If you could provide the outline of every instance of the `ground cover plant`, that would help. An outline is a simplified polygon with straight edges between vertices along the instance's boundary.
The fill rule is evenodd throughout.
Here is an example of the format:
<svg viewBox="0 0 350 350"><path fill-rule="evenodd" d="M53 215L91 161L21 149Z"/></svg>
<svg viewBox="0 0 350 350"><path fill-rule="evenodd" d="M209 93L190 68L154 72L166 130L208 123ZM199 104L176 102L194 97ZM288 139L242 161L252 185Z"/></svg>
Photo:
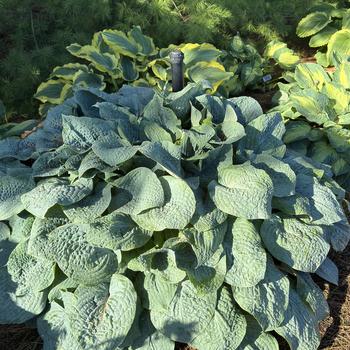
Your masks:
<svg viewBox="0 0 350 350"><path fill-rule="evenodd" d="M37 115L37 101L32 98L38 85L47 78L54 67L70 62L71 58L64 48L72 42L77 42L83 45L87 44L94 32L107 28L128 31L135 25L141 26L146 34L154 38L157 47L167 47L170 43L178 44L182 42L208 42L224 50L234 34L239 31L244 38L249 37L253 42L262 44L274 39L285 39L293 34L298 20L307 13L308 7L316 3L316 0L299 1L277 0L232 0L188 0L184 1L160 0L147 1L143 0L67 0L63 2L55 0L0 0L0 97L7 107L7 118L14 118L19 114L26 117Z"/></svg>
<svg viewBox="0 0 350 350"><path fill-rule="evenodd" d="M187 343L199 349L278 349L275 333L285 338L293 349L317 349L320 342L318 324L327 314L328 307L321 290L314 283L310 273L315 273L332 283L337 283L337 268L327 256L331 246L338 251L344 250L350 238L349 226L341 206L345 193L332 179L330 169L287 149L283 139L285 128L282 117L277 113L264 114L256 101L247 97L228 99L208 94L208 85L190 83L181 92L160 94L149 88L124 86L118 92L109 94L94 88L77 88L72 97L50 110L40 127L23 138L10 137L0 141L0 230L1 234L0 305L0 322L6 324L36 320L39 332L44 341L44 349L173 349L175 341Z"/></svg>

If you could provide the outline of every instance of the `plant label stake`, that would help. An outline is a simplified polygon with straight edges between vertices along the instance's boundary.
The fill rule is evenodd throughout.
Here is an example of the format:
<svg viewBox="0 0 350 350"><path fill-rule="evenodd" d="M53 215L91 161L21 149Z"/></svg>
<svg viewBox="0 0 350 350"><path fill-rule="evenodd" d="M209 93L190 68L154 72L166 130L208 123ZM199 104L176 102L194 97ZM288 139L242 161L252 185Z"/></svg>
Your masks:
<svg viewBox="0 0 350 350"><path fill-rule="evenodd" d="M184 69L183 65L184 55L180 50L175 50L170 53L170 58L172 74L172 88L173 92L177 92L183 89L184 85Z"/></svg>

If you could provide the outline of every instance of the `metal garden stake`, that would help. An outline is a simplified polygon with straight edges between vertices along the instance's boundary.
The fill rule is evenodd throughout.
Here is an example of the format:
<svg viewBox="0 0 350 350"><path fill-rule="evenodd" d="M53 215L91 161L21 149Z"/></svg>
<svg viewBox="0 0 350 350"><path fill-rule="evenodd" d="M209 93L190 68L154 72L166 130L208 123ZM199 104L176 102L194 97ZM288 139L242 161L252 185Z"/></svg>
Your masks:
<svg viewBox="0 0 350 350"><path fill-rule="evenodd" d="M170 53L170 58L172 74L172 88L173 92L177 92L183 89L184 87L184 66L183 62L184 58L184 54L179 50L175 50Z"/></svg>

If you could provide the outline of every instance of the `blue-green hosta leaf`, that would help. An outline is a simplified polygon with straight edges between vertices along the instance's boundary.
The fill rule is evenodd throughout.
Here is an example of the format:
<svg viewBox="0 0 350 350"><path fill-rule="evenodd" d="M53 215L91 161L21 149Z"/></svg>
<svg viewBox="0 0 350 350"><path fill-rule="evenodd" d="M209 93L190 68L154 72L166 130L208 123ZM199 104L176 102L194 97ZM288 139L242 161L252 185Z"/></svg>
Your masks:
<svg viewBox="0 0 350 350"><path fill-rule="evenodd" d="M104 283L93 286L79 286L75 292L73 301L67 311L70 321L69 323L72 336L79 344L82 349L90 349L94 348L102 350L114 350L121 345L132 325L136 314L136 308L137 294L131 281L126 277L118 274L114 274L111 279L110 284Z"/></svg>
<svg viewBox="0 0 350 350"><path fill-rule="evenodd" d="M315 316L318 321L321 321L327 317L329 313L329 307L327 301L324 296L322 291L314 282L311 276L306 273L301 272L297 274L297 285L296 289L298 294L304 301L308 303Z"/></svg>
<svg viewBox="0 0 350 350"><path fill-rule="evenodd" d="M232 238L229 231L225 239L226 247L225 246L228 262L228 270L225 278L225 282L233 286L242 287L253 287L263 280L266 272L267 256L266 252L264 248L258 231L253 223L243 218L237 218L234 223L232 229Z"/></svg>
<svg viewBox="0 0 350 350"><path fill-rule="evenodd" d="M134 61L128 57L124 56L121 56L120 61L120 66L123 80L128 81L133 81L137 79L138 79L139 75L136 65Z"/></svg>
<svg viewBox="0 0 350 350"><path fill-rule="evenodd" d="M39 292L44 290L50 286L53 282L55 277L55 266L53 262L42 258L37 259L27 254L27 242L21 242L17 246L10 255L7 264L7 268L8 272L11 276L12 281L17 284L16 293L17 296L22 296L31 292Z"/></svg>
<svg viewBox="0 0 350 350"><path fill-rule="evenodd" d="M273 192L274 197L284 197L292 195L295 191L296 181L296 176L290 166L282 161L266 154L261 154L256 157L253 162L255 167L262 169L269 175L273 183Z"/></svg>
<svg viewBox="0 0 350 350"><path fill-rule="evenodd" d="M335 54L339 57L343 57L345 58L349 56L350 56L350 31L349 27L344 29L340 30L333 34L328 43L327 50L327 58L329 62L335 64L334 54Z"/></svg>
<svg viewBox="0 0 350 350"><path fill-rule="evenodd" d="M0 221L0 267L3 267L7 263L9 255L10 255L13 250L16 246L16 242L11 242L10 237L10 230L8 226L4 223Z"/></svg>
<svg viewBox="0 0 350 350"><path fill-rule="evenodd" d="M196 84L194 83L188 83L183 89L178 92L174 92L169 94L166 98L166 104L176 113L177 117L184 121L185 121L187 117L190 112L194 108L191 104L195 102L196 97L202 95L206 90L211 88L210 84L206 84L205 80Z"/></svg>
<svg viewBox="0 0 350 350"><path fill-rule="evenodd" d="M25 212L23 212L18 215L15 215L8 219L11 230L11 240L18 243L28 239L30 237L31 231L34 221L35 218L29 214Z"/></svg>
<svg viewBox="0 0 350 350"><path fill-rule="evenodd" d="M164 350L174 350L175 345L173 341L165 336L161 333L157 331L151 323L149 313L144 312L141 315L139 322L140 335L134 340L132 346L129 347L128 350L155 350L159 349Z"/></svg>
<svg viewBox="0 0 350 350"><path fill-rule="evenodd" d="M141 247L149 241L152 235L152 232L144 229L137 226L135 222L127 215L115 211L110 214L106 215L91 222L86 229L86 240L96 246L107 248L114 251L118 250L127 251Z"/></svg>
<svg viewBox="0 0 350 350"><path fill-rule="evenodd" d="M48 295L48 299L50 303L55 300L62 300L63 294L65 292L69 289L75 290L79 285L79 282L76 281L70 278L65 278L60 282L56 284L51 288ZM56 283L56 279L55 282Z"/></svg>
<svg viewBox="0 0 350 350"><path fill-rule="evenodd" d="M32 228L30 237L28 243L28 253L32 256L38 258L52 259L52 253L49 248L48 241L50 233L56 228L64 225L68 223L68 219L61 217L51 217L46 219L35 218Z"/></svg>
<svg viewBox="0 0 350 350"><path fill-rule="evenodd" d="M146 292L141 296L143 305L146 309L155 310L166 310L174 297L178 287L177 283L173 283L163 278L160 274L148 272L146 272L144 276L144 280L142 280L143 286Z"/></svg>
<svg viewBox="0 0 350 350"><path fill-rule="evenodd" d="M193 192L186 182L180 179L169 176L164 176L159 179L163 188L165 201L161 207L150 209L132 217L134 221L141 227L147 230L154 231L161 231L165 229L183 229L190 221L195 211L196 201Z"/></svg>
<svg viewBox="0 0 350 350"><path fill-rule="evenodd" d="M212 181L209 185L209 192L212 199L218 208L224 212L233 216L251 219L264 219L270 217L271 213L271 203L273 191L273 184L267 173L263 170L258 169L247 163L242 165L235 165L219 170L219 175L218 182ZM254 202L251 201L254 197Z"/></svg>
<svg viewBox="0 0 350 350"><path fill-rule="evenodd" d="M45 292L38 292L28 289L27 293L18 296L16 293L17 284L12 280L10 275L7 271L7 267L0 267L0 324L18 324L23 323L33 318L41 313L44 309L46 305L46 301L47 297Z"/></svg>
<svg viewBox="0 0 350 350"><path fill-rule="evenodd" d="M297 29L297 35L300 37L305 38L303 37L308 37L317 33L324 28L332 21L330 15L325 12L317 11L311 13L302 19L299 23Z"/></svg>
<svg viewBox="0 0 350 350"><path fill-rule="evenodd" d="M180 120L179 120L174 112L169 108L163 106L163 99L159 95L155 94L153 98L147 105L144 110L143 119L148 121L156 123L174 136L181 124Z"/></svg>
<svg viewBox="0 0 350 350"><path fill-rule="evenodd" d="M149 168L140 167L129 172L129 173L113 182L113 186L124 191L121 193L116 193L116 202L119 212L132 215L136 215L146 210L163 206L164 204L164 192L160 181L154 173Z"/></svg>
<svg viewBox="0 0 350 350"><path fill-rule="evenodd" d="M326 131L330 144L339 152L348 152L350 149L350 130L341 127L341 126L337 125L333 127L331 127L326 129Z"/></svg>
<svg viewBox="0 0 350 350"><path fill-rule="evenodd" d="M118 258L111 250L94 246L89 243L87 239L87 235L78 225L68 224L57 228L49 234L48 241L48 249L52 255L52 259L56 261L61 270L69 277L78 281L84 284L96 284L107 280L118 268Z"/></svg>
<svg viewBox="0 0 350 350"><path fill-rule="evenodd" d="M323 226L324 230L325 230L328 237L328 241L331 243L332 247L335 251L340 252L344 250L347 246L350 240L350 226L347 220L343 220L343 221L335 223L332 225L327 226Z"/></svg>
<svg viewBox="0 0 350 350"><path fill-rule="evenodd" d="M33 172L33 177L47 177L51 176L62 175L66 171L65 164L68 159L76 154L73 150L64 145L52 152L47 152L39 156L35 161L32 166Z"/></svg>
<svg viewBox="0 0 350 350"><path fill-rule="evenodd" d="M54 301L50 302L50 309L42 316L38 318L37 322L38 332L44 343L43 350L63 350L67 349L74 350L79 350L80 347L76 341L72 337L68 332L69 326L69 321L67 317L65 309L61 305Z"/></svg>
<svg viewBox="0 0 350 350"><path fill-rule="evenodd" d="M0 220L5 220L16 214L20 213L24 208L24 206L21 201L21 196L28 192L32 190L35 185L31 177L25 177L2 175L0 178Z"/></svg>
<svg viewBox="0 0 350 350"><path fill-rule="evenodd" d="M289 294L289 305L284 322L277 328L275 330L277 333L287 340L291 350L302 350L306 349L311 350L317 350L320 343L320 338L317 320L315 318L310 309L308 309L299 296L292 288Z"/></svg>
<svg viewBox="0 0 350 350"><path fill-rule="evenodd" d="M305 63L297 66L295 72L295 78L300 87L307 89L307 88L316 89L320 91L322 87L325 83L329 83L331 80L329 76L322 66L314 63Z"/></svg>
<svg viewBox="0 0 350 350"><path fill-rule="evenodd" d="M233 292L234 298L241 308L253 316L259 323L263 330L267 331L272 330L279 326L285 318L288 305L290 285L288 277L279 270L269 258L266 270L265 279L255 286L246 288L244 287L234 287Z"/></svg>
<svg viewBox="0 0 350 350"><path fill-rule="evenodd" d="M336 285L338 285L339 279L339 273L338 268L332 260L327 257L316 271L315 273L319 276L327 281Z"/></svg>
<svg viewBox="0 0 350 350"><path fill-rule="evenodd" d="M178 286L176 293L167 308L151 310L151 319L155 328L174 341L179 341L185 343L189 343L205 330L214 315L217 301L216 293L206 294L207 295L198 294L194 286L188 280Z"/></svg>
<svg viewBox="0 0 350 350"><path fill-rule="evenodd" d="M240 345L236 350L279 350L279 346L277 340L273 336L268 333L263 332L258 322L251 316L245 315L246 320L247 324L247 329L245 337Z"/></svg>
<svg viewBox="0 0 350 350"><path fill-rule="evenodd" d="M247 151L253 152L256 154L267 154L279 158L283 158L285 151L285 146L282 138L285 132L285 127L281 115L278 113L270 113L268 114L264 114L251 121L245 128L246 135L239 143L239 148L241 152Z"/></svg>
<svg viewBox="0 0 350 350"><path fill-rule="evenodd" d="M183 171L181 167L181 147L167 141L157 142L151 142L145 141L139 149L142 154L158 163L161 167L171 175L178 177L183 177Z"/></svg>
<svg viewBox="0 0 350 350"><path fill-rule="evenodd" d="M311 126L307 122L303 121L289 121L286 125L286 132L284 136L283 141L286 143L291 143L297 141L303 140L307 138L311 130Z"/></svg>
<svg viewBox="0 0 350 350"><path fill-rule="evenodd" d="M202 333L191 342L192 346L202 350L217 350L236 349L242 341L246 332L247 323L244 316L235 304L231 291L228 287L224 286L219 293L216 309L213 317L203 333Z"/></svg>
<svg viewBox="0 0 350 350"><path fill-rule="evenodd" d="M190 244L196 256L198 265L206 264L216 251L219 247L223 240L227 230L227 226L226 217L222 217L221 213L217 210L211 213L218 218L220 223L210 228L205 228L202 230L199 229L201 225L198 221L194 228L184 230L183 234L186 239ZM221 222L221 218L225 219Z"/></svg>
<svg viewBox="0 0 350 350"><path fill-rule="evenodd" d="M245 136L245 131L243 126L238 122L237 121L237 115L233 107L229 105L226 108L226 110L224 120L222 124L221 125L221 130L223 133L225 137L225 139L224 143L233 143L239 140Z"/></svg>
<svg viewBox="0 0 350 350"><path fill-rule="evenodd" d="M78 151L83 151L88 150L92 146L95 141L100 139L101 137L108 136L111 132L113 125L111 122L105 121L100 119L85 117L63 116L63 130L62 132L63 142L67 145Z"/></svg>
<svg viewBox="0 0 350 350"><path fill-rule="evenodd" d="M71 222L76 223L85 223L93 221L104 213L108 207L110 203L111 199L111 187L101 182L100 181L95 188L93 193L79 201L71 205L63 207L64 214L68 217Z"/></svg>
<svg viewBox="0 0 350 350"><path fill-rule="evenodd" d="M127 140L119 138L115 133L109 133L109 134L99 138L98 140L93 143L92 148L93 152L103 161L111 166L116 166L130 159L135 155L138 150L138 146L132 146Z"/></svg>
<svg viewBox="0 0 350 350"><path fill-rule="evenodd" d="M76 203L91 193L93 187L93 183L91 179L82 178L71 184L67 181L62 179L54 178L53 179L49 179L42 182L35 188L21 197L22 202L25 209L37 217L44 218L47 211L56 204L67 206Z"/></svg>
<svg viewBox="0 0 350 350"><path fill-rule="evenodd" d="M294 218L282 219L274 214L270 219L264 221L261 228L261 234L264 244L270 253L277 259L297 270L308 272L315 272L325 259L329 251L330 246L326 239L324 230L321 226L306 224Z"/></svg>
<svg viewBox="0 0 350 350"><path fill-rule="evenodd" d="M238 116L238 120L241 124L246 125L264 113L259 103L254 99L250 97L246 96L242 96L240 97L236 97L229 99L229 100L233 102L236 108L235 109L239 111Z"/></svg>
<svg viewBox="0 0 350 350"><path fill-rule="evenodd" d="M142 113L145 107L152 99L154 95L154 89L146 87L138 87L127 85L123 85L116 95L116 99L115 103L120 106L127 107L134 115L140 116Z"/></svg>
<svg viewBox="0 0 350 350"><path fill-rule="evenodd" d="M115 170L115 168L107 164L102 160L92 151L90 151L85 155L80 164L78 169L78 173L79 177L81 177L85 175L87 177L93 177L95 176L97 172L105 172L103 173L112 172Z"/></svg>

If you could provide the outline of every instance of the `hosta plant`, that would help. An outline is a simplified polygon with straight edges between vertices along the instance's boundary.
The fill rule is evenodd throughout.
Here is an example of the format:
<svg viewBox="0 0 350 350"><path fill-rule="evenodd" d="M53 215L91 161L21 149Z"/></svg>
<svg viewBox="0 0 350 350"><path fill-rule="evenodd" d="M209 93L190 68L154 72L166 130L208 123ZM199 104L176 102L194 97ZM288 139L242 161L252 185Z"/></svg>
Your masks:
<svg viewBox="0 0 350 350"><path fill-rule="evenodd" d="M236 96L248 89L260 88L264 85L263 77L267 70L267 65L265 60L259 53L255 47L244 42L239 35L234 36L228 46L227 50L220 50L210 44L185 43L177 45L170 45L166 48L158 49L154 44L152 38L144 35L139 27L135 27L127 33L115 30L105 30L95 34L90 45L82 46L76 43L67 47L68 51L81 61L70 63L55 68L47 81L39 86L35 97L43 103L41 114L45 114L49 106L59 104L72 95L75 87L93 87L102 91L114 91L126 82L135 86L147 86L155 88L159 91L171 91L171 67L169 54L172 50L179 49L184 53L184 69L185 81L198 83L206 79L211 85L211 92L216 92L218 88L220 93L226 96Z"/></svg>
<svg viewBox="0 0 350 350"><path fill-rule="evenodd" d="M287 131L283 140L293 149L318 161L329 166L339 182L345 189L350 190L350 92L350 62L344 61L338 64L334 72L326 72L322 66L314 63L307 63L298 65L294 73L288 73L289 84L279 83L280 91L277 98L279 105L273 110L281 112L287 123Z"/></svg>
<svg viewBox="0 0 350 350"><path fill-rule="evenodd" d="M285 126L279 113L264 114L256 101L247 97L225 99L207 94L203 85L188 84L181 92L160 95L149 88L124 86L116 93L108 94L95 89L77 89L73 97L50 110L41 127L23 139L12 137L0 141L0 230L1 234L0 307L0 323L20 323L35 319L46 350L174 349L176 341L189 344L200 350L226 349L278 349L275 333L285 338L292 349L317 350L319 343L318 323L327 315L328 307L321 291L312 280L312 272L333 283L337 283L337 268L327 256L331 247L338 251L344 249L350 237L348 224L341 205L345 193L331 178L330 169L288 150L283 140Z"/></svg>
<svg viewBox="0 0 350 350"><path fill-rule="evenodd" d="M309 46L315 48L319 48L316 56L318 63L326 67L335 65L336 63L337 57L346 57L350 56L350 9L342 8L338 8L336 4L324 3L314 7L312 12L303 18L299 23L297 29L297 35L302 38L310 37Z"/></svg>

